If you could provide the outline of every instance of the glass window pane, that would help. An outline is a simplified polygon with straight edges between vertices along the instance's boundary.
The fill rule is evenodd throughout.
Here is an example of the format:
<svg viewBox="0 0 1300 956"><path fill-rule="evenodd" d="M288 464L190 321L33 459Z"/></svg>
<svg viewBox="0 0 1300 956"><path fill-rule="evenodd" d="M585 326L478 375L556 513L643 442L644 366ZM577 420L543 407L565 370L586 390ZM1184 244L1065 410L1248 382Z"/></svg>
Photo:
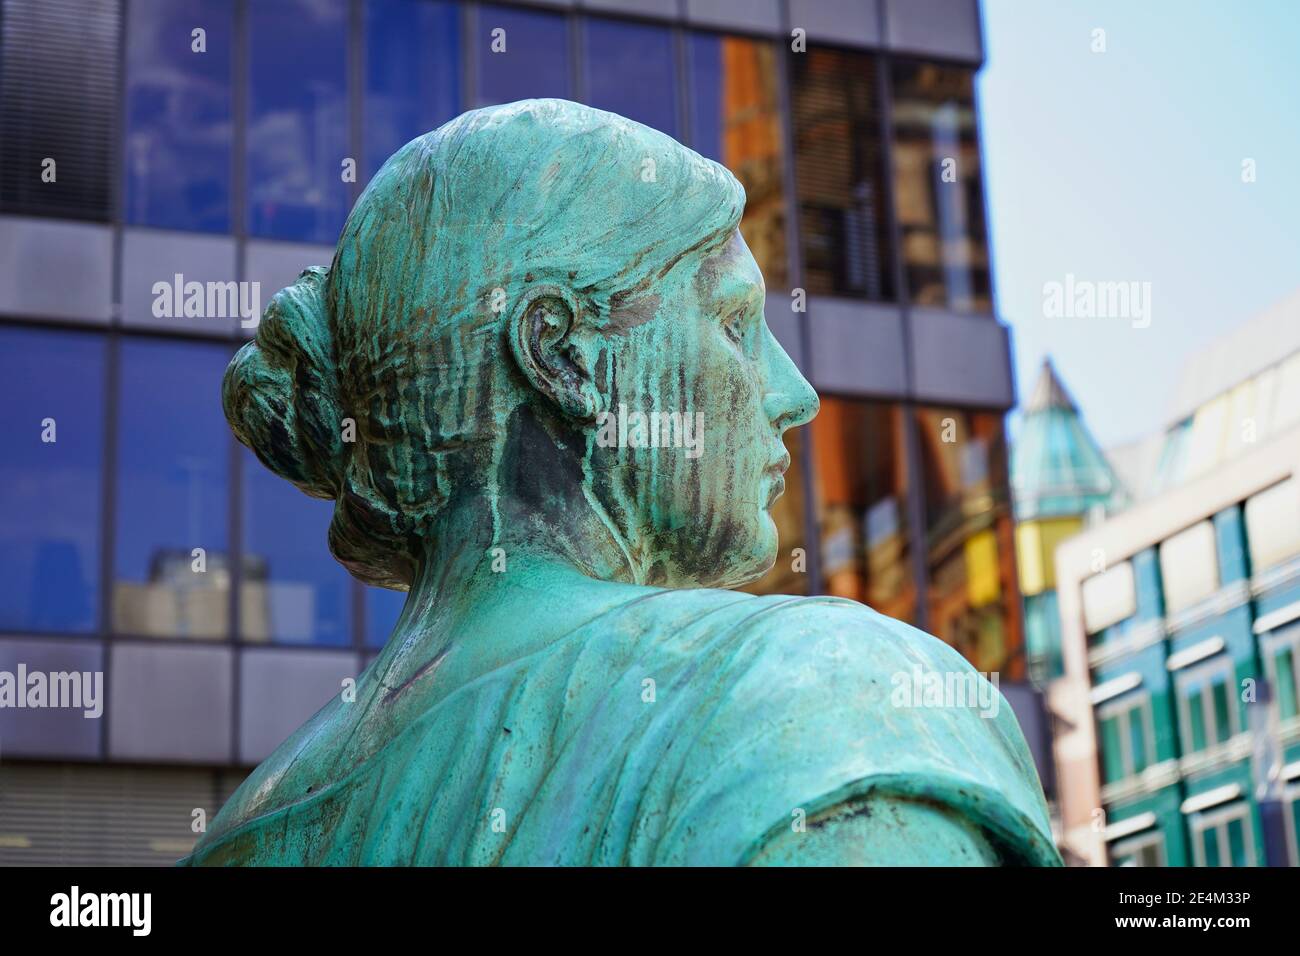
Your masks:
<svg viewBox="0 0 1300 956"><path fill-rule="evenodd" d="M1226 742L1232 734L1233 729L1229 714L1230 703L1229 698L1230 691L1226 683L1216 683L1211 691L1216 729L1216 740L1220 743Z"/></svg>
<svg viewBox="0 0 1300 956"><path fill-rule="evenodd" d="M1203 750L1207 746L1204 712L1203 692L1199 689L1187 694L1186 703L1191 735L1190 750L1196 752Z"/></svg>
<svg viewBox="0 0 1300 956"><path fill-rule="evenodd" d="M372 176L389 156L406 143L452 119L459 112L461 71L459 9L455 3L424 0L368 0L365 10L366 73L365 108L366 178Z"/></svg>
<svg viewBox="0 0 1300 956"><path fill-rule="evenodd" d="M816 498L821 539L820 550L826 592L860 601L887 615L908 622L915 621L916 587L910 559L907 502L908 479L903 434L903 406L823 397L820 414L811 423L817 483Z"/></svg>
<svg viewBox="0 0 1300 956"><path fill-rule="evenodd" d="M1139 705L1128 712L1127 717L1132 763L1132 771L1137 774L1146 768L1148 764L1146 741L1145 705Z"/></svg>
<svg viewBox="0 0 1300 956"><path fill-rule="evenodd" d="M983 196L973 92L973 71L965 67L903 61L893 62L893 152L895 203L901 234L903 262L912 303L969 312L991 312L988 254L985 236Z"/></svg>
<svg viewBox="0 0 1300 956"><path fill-rule="evenodd" d="M557 98L572 99L567 20L563 14L532 10L524 10L485 4L478 7L477 106L500 104L530 98Z"/></svg>
<svg viewBox="0 0 1300 956"><path fill-rule="evenodd" d="M792 116L800 235L806 290L811 294L863 297L872 300L893 300L895 296L886 204L887 196L880 125L881 121L875 59L870 55L823 49L813 49L789 57L792 74Z"/></svg>
<svg viewBox="0 0 1300 956"><path fill-rule="evenodd" d="M230 182L232 139L232 59L233 5L222 0L133 0L127 5L126 56L125 216L129 223L171 229L227 232L231 229ZM192 35L196 28L205 31L199 39Z"/></svg>
<svg viewBox="0 0 1300 956"><path fill-rule="evenodd" d="M1231 867L1244 867L1250 865L1246 855L1245 822L1241 817L1228 822L1227 829L1231 861Z"/></svg>
<svg viewBox="0 0 1300 956"><path fill-rule="evenodd" d="M588 17L585 22L586 95L589 105L618 114L677 137L674 45L671 31L665 27Z"/></svg>
<svg viewBox="0 0 1300 956"><path fill-rule="evenodd" d="M916 411L923 470L922 481L926 523L925 534L929 572L929 630L961 651L981 671L999 671L1005 681L1024 679L1020 606L1013 562L1013 533L1006 470L1006 451L1001 414L925 408Z"/></svg>
<svg viewBox="0 0 1300 956"><path fill-rule="evenodd" d="M308 497L288 482L273 474L245 449L241 451L242 471L244 574L240 604L242 640L254 642L270 640L285 643L350 646L350 577L328 552L327 533L335 503Z"/></svg>
<svg viewBox="0 0 1300 956"><path fill-rule="evenodd" d="M808 542L806 533L805 512L806 485L802 465L802 446L804 429L800 428L785 432L783 439L792 460L785 475L786 491L772 506L770 513L778 531L780 549L772 569L760 579L740 589L754 594L808 594L810 590L807 561Z"/></svg>
<svg viewBox="0 0 1300 956"><path fill-rule="evenodd" d="M1284 562L1300 553L1300 480L1290 478L1247 499L1245 506L1245 522L1252 569L1257 573Z"/></svg>
<svg viewBox="0 0 1300 956"><path fill-rule="evenodd" d="M1118 717L1110 717L1099 721L1099 733L1104 781L1108 783L1123 779L1125 775Z"/></svg>
<svg viewBox="0 0 1300 956"><path fill-rule="evenodd" d="M1164 865L1163 844L1163 840L1160 839L1148 844L1141 849L1139 865L1143 867L1160 867Z"/></svg>
<svg viewBox="0 0 1300 956"><path fill-rule="evenodd" d="M1212 521L1203 521L1166 539L1159 547L1160 567L1165 599L1166 613L1172 616L1211 596L1220 585L1216 537Z"/></svg>
<svg viewBox="0 0 1300 956"><path fill-rule="evenodd" d="M221 381L232 351L222 345L133 339L122 342L118 430L113 603L113 628L117 634L225 638L229 633L229 483L231 439L221 407Z"/></svg>
<svg viewBox="0 0 1300 956"><path fill-rule="evenodd" d="M345 0L276 0L249 4L249 116L247 136L249 232L255 236L333 244L337 241L348 207L348 184L342 180L343 160L349 157Z"/></svg>
<svg viewBox="0 0 1300 956"><path fill-rule="evenodd" d="M1280 717L1284 720L1297 715L1297 686L1294 662L1294 647L1288 646L1280 651L1275 658L1277 693Z"/></svg>
<svg viewBox="0 0 1300 956"><path fill-rule="evenodd" d="M1220 860L1217 827L1211 827L1201 831L1200 838L1204 856L1203 865L1209 867L1217 867L1221 865Z"/></svg>
<svg viewBox="0 0 1300 956"><path fill-rule="evenodd" d="M365 588L366 629L366 645L372 647L382 647L390 636L403 608L408 592L395 591L384 588L369 588Z"/></svg>
<svg viewBox="0 0 1300 956"><path fill-rule="evenodd" d="M759 264L769 290L787 289L786 221L783 176L781 120L777 100L774 44L749 39L698 32L691 34L688 43L689 89L691 93L691 146L702 155L726 165L746 189L746 206L740 229Z"/></svg>
<svg viewBox="0 0 1300 956"><path fill-rule="evenodd" d="M0 578L0 628L11 631L89 632L98 627L106 344L100 335L0 327L0 380L6 384L6 398L0 405L0 434L5 439L0 461Z"/></svg>

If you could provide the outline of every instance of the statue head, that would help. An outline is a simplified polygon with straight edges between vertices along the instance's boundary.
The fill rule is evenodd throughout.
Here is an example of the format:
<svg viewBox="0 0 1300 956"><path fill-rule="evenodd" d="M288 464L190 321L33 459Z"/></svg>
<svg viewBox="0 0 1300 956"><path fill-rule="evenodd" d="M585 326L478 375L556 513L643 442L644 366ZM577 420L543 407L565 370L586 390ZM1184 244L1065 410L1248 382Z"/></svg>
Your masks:
<svg viewBox="0 0 1300 956"><path fill-rule="evenodd" d="M406 589L424 564L449 546L549 549L594 576L667 586L734 585L758 578L775 560L778 539L768 509L784 487L781 473L789 462L780 433L813 417L818 399L764 324L764 280L738 229L745 193L731 173L658 132L610 113L559 100L531 100L469 112L402 147L377 173L348 217L330 268L314 267L271 300L255 336L233 359L223 383L224 410L235 433L265 465L311 495L336 501L328 542L336 558L366 583Z"/></svg>

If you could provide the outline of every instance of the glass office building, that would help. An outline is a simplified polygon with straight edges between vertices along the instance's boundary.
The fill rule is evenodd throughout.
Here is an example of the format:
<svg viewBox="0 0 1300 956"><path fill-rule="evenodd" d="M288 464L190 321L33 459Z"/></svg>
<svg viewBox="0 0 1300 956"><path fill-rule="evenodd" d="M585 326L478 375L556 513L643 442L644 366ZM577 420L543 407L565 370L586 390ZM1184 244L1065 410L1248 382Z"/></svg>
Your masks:
<svg viewBox="0 0 1300 956"><path fill-rule="evenodd" d="M246 773L368 662L397 618L403 595L362 587L329 557L324 539L332 505L306 497L263 468L231 435L220 412L219 385L228 359L251 332L233 307L221 318L186 313L190 290L257 282L262 306L306 266L329 263L347 211L378 166L401 144L471 107L541 96L576 99L657 127L733 170L749 194L742 230L766 275L768 324L823 397L821 417L787 438L794 462L776 514L784 552L755 590L847 595L931 631L960 649L981 671L995 671L1019 711L1025 667L1002 417L1013 401L1007 330L994 316L974 84L983 54L976 0L599 0L503 3L395 0L0 0L0 433L0 669L103 673L105 703L99 720L66 710L0 711L0 862L171 862Z"/></svg>

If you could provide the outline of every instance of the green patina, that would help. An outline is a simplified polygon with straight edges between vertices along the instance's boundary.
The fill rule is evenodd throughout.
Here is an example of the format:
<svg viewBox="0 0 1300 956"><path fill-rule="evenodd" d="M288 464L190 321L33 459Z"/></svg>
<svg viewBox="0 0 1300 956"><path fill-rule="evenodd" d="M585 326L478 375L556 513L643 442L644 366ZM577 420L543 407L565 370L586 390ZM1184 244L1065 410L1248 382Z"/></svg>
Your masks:
<svg viewBox="0 0 1300 956"><path fill-rule="evenodd" d="M353 209L330 267L310 269L272 301L256 333L228 368L222 400L234 432L267 466L309 494L335 501L329 548L359 580L410 592L395 631L349 695L332 700L250 775L185 861L192 864L504 864L1058 863L1037 778L1011 708L901 706L893 695L898 673L972 674L968 663L940 641L847 600L746 595L725 589L757 579L776 559L777 535L767 509L782 490L783 432L814 417L818 399L764 324L764 281L738 230L745 193L728 171L641 124L565 101L537 100L473 111L403 147L378 173Z"/></svg>

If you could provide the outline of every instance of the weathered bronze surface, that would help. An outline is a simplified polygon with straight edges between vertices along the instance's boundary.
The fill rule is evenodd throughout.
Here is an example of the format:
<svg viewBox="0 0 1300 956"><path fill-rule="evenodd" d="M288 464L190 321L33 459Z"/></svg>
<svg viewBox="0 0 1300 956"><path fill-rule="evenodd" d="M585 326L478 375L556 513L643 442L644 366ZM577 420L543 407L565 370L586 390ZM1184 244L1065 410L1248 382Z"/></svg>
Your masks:
<svg viewBox="0 0 1300 956"><path fill-rule="evenodd" d="M747 595L724 589L754 580L773 564L778 538L767 509L783 489L783 431L812 419L819 401L764 324L764 281L737 228L745 194L728 171L641 124L565 101L535 100L470 112L405 146L382 167L351 213L330 268L312 268L272 300L255 337L230 364L223 401L233 431L270 468L309 494L336 502L328 540L333 555L363 582L410 591L395 631L350 695L341 693L285 742L237 791L185 862L197 864L485 864L1058 863L1036 774L1010 706L939 640L845 599ZM971 706L900 705L897 675L922 673L976 680L1001 703L992 717Z"/></svg>

